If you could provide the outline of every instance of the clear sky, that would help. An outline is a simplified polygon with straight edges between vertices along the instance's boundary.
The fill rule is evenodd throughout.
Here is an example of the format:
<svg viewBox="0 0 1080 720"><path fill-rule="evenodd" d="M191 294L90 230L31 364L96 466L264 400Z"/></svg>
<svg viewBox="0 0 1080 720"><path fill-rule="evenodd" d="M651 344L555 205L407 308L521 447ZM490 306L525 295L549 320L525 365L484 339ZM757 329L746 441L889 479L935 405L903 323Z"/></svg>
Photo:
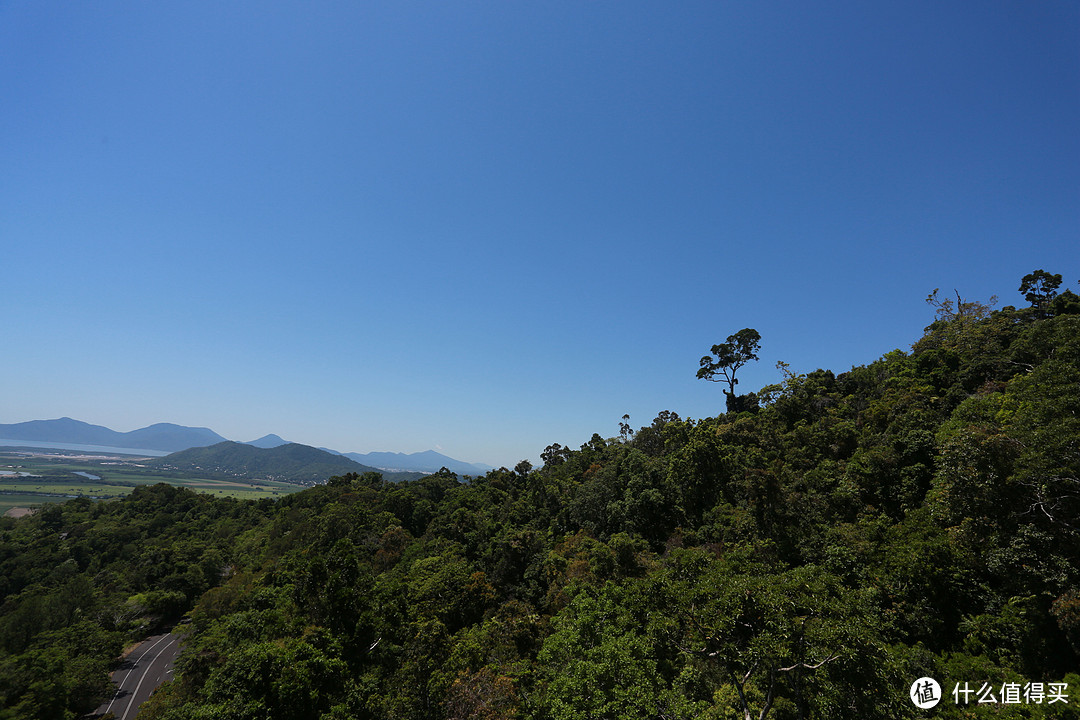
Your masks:
<svg viewBox="0 0 1080 720"><path fill-rule="evenodd" d="M840 372L911 344L933 317L924 297L933 289L1020 306L1019 278L1037 267L1062 274L1075 292L1080 275L1080 4L1074 0L835 2L408 2L232 2L0 0L0 340L0 423L68 416L125 431L161 421L208 427L239 441L273 432L293 441L356 452L438 450L461 460L511 466L554 442L577 447L595 432L613 437L624 412L638 428L664 409L700 419L723 409L722 386L695 379L699 357L744 326L762 333L761 361L741 371L743 392L778 380L777 359L804 373L822 366Z"/></svg>

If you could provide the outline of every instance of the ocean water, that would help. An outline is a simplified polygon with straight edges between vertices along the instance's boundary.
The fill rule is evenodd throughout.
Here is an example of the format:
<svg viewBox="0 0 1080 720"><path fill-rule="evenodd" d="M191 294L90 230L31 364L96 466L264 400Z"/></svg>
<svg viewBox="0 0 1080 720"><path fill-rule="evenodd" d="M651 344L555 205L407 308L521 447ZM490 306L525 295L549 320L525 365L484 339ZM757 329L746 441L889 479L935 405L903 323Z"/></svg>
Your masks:
<svg viewBox="0 0 1080 720"><path fill-rule="evenodd" d="M8 439L0 438L0 447L19 447L76 451L103 454L132 455L143 457L161 457L170 453L163 451L91 445Z"/></svg>

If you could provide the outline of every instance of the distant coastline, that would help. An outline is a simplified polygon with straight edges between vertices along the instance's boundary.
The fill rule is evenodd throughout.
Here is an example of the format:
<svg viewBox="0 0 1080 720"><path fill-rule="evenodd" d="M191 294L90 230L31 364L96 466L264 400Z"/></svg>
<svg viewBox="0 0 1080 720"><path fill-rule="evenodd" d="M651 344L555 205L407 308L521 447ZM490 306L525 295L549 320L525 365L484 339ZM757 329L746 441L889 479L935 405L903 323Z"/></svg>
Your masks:
<svg viewBox="0 0 1080 720"><path fill-rule="evenodd" d="M162 457L168 455L168 452L155 450L69 443L8 439L0 438L0 447L19 447L41 449L53 449L140 456L145 457Z"/></svg>

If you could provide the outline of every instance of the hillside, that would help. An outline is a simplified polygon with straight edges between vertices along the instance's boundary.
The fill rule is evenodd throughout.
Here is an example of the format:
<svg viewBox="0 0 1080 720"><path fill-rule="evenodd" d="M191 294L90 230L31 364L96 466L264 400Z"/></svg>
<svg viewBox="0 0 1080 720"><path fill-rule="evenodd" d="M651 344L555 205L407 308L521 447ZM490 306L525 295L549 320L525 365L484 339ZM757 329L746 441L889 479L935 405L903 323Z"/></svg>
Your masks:
<svg viewBox="0 0 1080 720"><path fill-rule="evenodd" d="M494 470L467 483L448 471L397 484L373 474L346 474L279 500L239 503L160 485L138 488L126 499L107 503L69 502L20 520L0 519L0 718L75 718L108 692L107 671L125 641L189 616L192 620L176 675L139 712L140 719L395 720L770 719L913 720L931 716L914 705L908 691L919 677L940 681L933 718L1080 719L1080 297L1045 287L1022 308L931 299L935 316L909 352L893 350L867 366L797 373L781 364L776 383L718 404L716 416L693 421L666 410L650 424L609 439L597 434L577 449L551 444L543 452L544 466Z"/></svg>
<svg viewBox="0 0 1080 720"><path fill-rule="evenodd" d="M326 481L331 476L352 473L380 472L374 468L359 464L348 458L323 451L309 446L293 443L263 449L243 442L224 441L207 447L192 448L149 461L145 464L154 470L182 472L188 474L204 474L209 477L224 478L265 479L309 485ZM388 479L413 479L419 474L409 474L402 478L388 476Z"/></svg>
<svg viewBox="0 0 1080 720"><path fill-rule="evenodd" d="M94 425L66 417L52 420L37 420L12 424L0 424L0 437L4 439L91 445L172 452L193 447L210 445L226 440L208 428L183 426L170 423L160 423L129 432L118 432L103 426Z"/></svg>

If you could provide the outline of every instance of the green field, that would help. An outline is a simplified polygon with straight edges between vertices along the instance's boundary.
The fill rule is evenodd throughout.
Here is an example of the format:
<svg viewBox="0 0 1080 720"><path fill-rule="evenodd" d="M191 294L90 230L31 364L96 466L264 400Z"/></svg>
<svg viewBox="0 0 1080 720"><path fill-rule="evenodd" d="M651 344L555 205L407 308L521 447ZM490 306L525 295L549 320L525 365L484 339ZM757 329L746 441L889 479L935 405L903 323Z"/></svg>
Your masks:
<svg viewBox="0 0 1080 720"><path fill-rule="evenodd" d="M162 474L147 470L136 460L118 458L88 459L42 453L0 452L0 472L28 473L32 476L0 475L0 515L14 507L37 507L49 502L63 502L76 496L104 500L122 497L138 486L166 483L220 496L242 499L276 498L303 489L301 485L261 480L223 480ZM96 480L79 476L76 472L84 472L101 478Z"/></svg>
<svg viewBox="0 0 1080 720"><path fill-rule="evenodd" d="M36 494L15 493L15 494L0 493L0 517L12 508L18 507L29 508L39 507L46 502L61 502L68 499L59 497L51 498Z"/></svg>

